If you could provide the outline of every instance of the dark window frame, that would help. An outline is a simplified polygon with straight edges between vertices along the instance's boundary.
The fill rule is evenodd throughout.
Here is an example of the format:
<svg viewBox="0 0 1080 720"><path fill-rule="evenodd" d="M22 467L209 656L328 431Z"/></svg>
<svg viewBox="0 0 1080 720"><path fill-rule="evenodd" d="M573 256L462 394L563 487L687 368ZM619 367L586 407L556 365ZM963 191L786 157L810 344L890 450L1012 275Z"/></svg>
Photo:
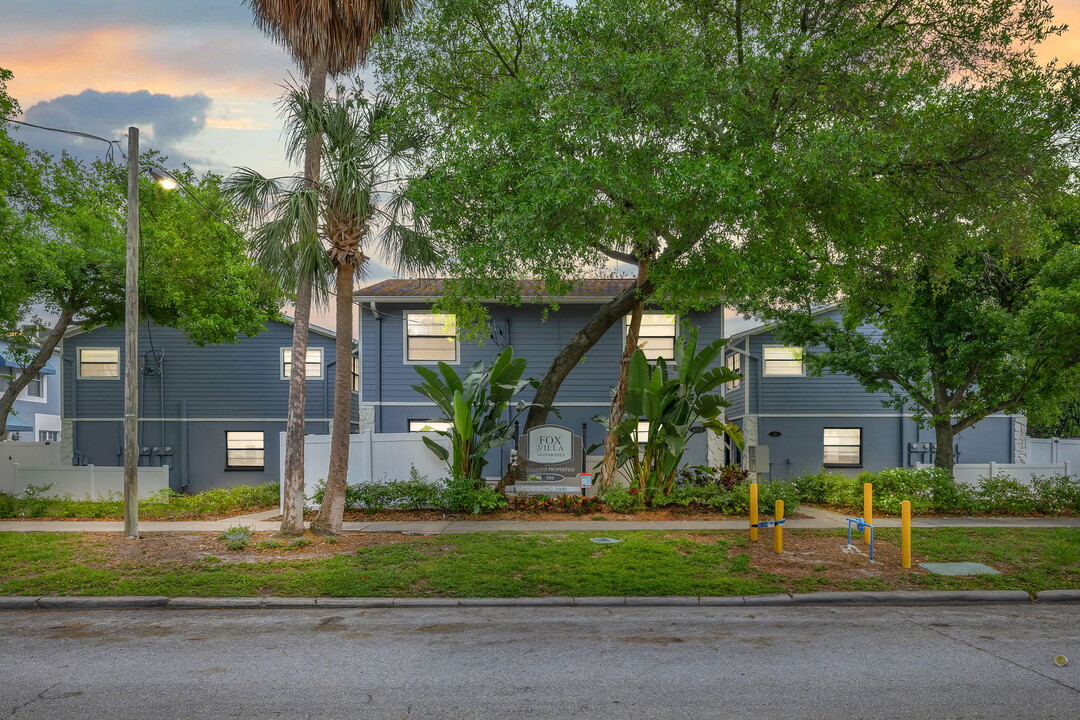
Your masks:
<svg viewBox="0 0 1080 720"><path fill-rule="evenodd" d="M237 471L264 472L266 468L266 431L244 430L242 431L225 431L226 436L225 441L225 471ZM234 433L259 433L262 437L262 464L258 466L250 465L230 465L230 454L230 450L249 450L252 448L238 448L230 447L230 440L229 436Z"/></svg>
<svg viewBox="0 0 1080 720"><path fill-rule="evenodd" d="M850 468L859 468L863 467L864 452L863 443L864 428L861 426L848 426L846 427L823 427L822 432L823 467ZM825 447L842 448L858 447L858 461L855 463L832 463L824 462ZM824 434L826 430L859 430L859 445L839 444L826 445Z"/></svg>

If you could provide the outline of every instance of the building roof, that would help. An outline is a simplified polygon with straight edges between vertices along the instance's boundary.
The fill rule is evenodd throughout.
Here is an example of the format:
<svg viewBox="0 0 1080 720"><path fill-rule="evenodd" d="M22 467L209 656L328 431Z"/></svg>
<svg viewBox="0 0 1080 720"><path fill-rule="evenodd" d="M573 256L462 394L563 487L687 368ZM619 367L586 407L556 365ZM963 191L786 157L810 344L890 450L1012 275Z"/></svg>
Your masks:
<svg viewBox="0 0 1080 720"><path fill-rule="evenodd" d="M372 300L384 298L407 299L432 299L440 297L444 294L447 279L443 278L433 279L392 279L379 282L356 291L354 297L358 300ZM580 279L568 293L559 294L558 298L587 300L594 299L602 300L612 298L634 284L635 280L630 278L608 278L594 279ZM523 297L545 297L548 296L539 280L521 280L519 284L519 291Z"/></svg>

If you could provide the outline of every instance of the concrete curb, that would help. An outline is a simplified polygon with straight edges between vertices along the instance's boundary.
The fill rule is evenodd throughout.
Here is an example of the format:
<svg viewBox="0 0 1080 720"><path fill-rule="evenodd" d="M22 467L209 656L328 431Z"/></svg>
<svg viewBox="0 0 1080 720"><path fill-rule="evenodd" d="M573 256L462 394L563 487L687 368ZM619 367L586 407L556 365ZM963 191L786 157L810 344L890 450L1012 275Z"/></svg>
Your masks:
<svg viewBox="0 0 1080 720"><path fill-rule="evenodd" d="M386 608L462 607L736 607L815 605L826 606L915 606L981 604L1032 604L1032 599L1025 591L923 591L829 592L739 596L580 597L482 598L305 598L283 597L168 598L161 596L0 596L0 610L80 610L158 608L185 610L325 608L352 608L363 609ZM1080 602L1080 590L1050 590L1038 593L1035 601L1042 603Z"/></svg>
<svg viewBox="0 0 1080 720"><path fill-rule="evenodd" d="M1080 602L1080 590L1049 590L1037 593L1036 598L1036 602Z"/></svg>

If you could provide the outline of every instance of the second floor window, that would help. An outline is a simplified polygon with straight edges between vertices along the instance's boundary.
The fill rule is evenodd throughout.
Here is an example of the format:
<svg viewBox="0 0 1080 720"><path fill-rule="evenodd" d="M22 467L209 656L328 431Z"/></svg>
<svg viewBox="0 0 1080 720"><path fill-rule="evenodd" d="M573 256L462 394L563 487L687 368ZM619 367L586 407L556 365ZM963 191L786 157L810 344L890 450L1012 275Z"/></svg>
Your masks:
<svg viewBox="0 0 1080 720"><path fill-rule="evenodd" d="M456 316L452 314L420 313L406 313L406 337L405 358L406 362L420 363L441 361L452 363L458 361L458 342L456 332Z"/></svg>
<svg viewBox="0 0 1080 720"><path fill-rule="evenodd" d="M44 377L40 373L26 386L26 393L28 397L45 398L44 391L45 393Z"/></svg>
<svg viewBox="0 0 1080 720"><path fill-rule="evenodd" d="M41 430L38 434L38 442L53 442L59 440L59 431L51 431Z"/></svg>
<svg viewBox="0 0 1080 720"><path fill-rule="evenodd" d="M671 314L645 313L642 316L639 334L639 342L647 360L654 361L662 357L668 361L673 361L677 329L676 316Z"/></svg>
<svg viewBox="0 0 1080 720"><path fill-rule="evenodd" d="M741 373L741 356L737 353L733 353L728 355L725 361L725 366L730 370L736 373ZM726 389L729 391L734 390L739 388L741 384L741 379L737 379L725 384Z"/></svg>
<svg viewBox="0 0 1080 720"><path fill-rule="evenodd" d="M305 374L307 379L321 379L323 376L323 348L307 348L305 367ZM289 379L292 366L292 352L291 348L281 348L281 367L282 371L281 378L285 380Z"/></svg>
<svg viewBox="0 0 1080 720"><path fill-rule="evenodd" d="M119 348L93 348L86 347L78 349L78 378L106 379L119 378Z"/></svg>
<svg viewBox="0 0 1080 720"><path fill-rule="evenodd" d="M803 356L804 352L803 348L778 346L763 346L763 376L804 376Z"/></svg>
<svg viewBox="0 0 1080 720"><path fill-rule="evenodd" d="M353 392L359 392L359 361L358 357L354 356L352 358L352 388Z"/></svg>

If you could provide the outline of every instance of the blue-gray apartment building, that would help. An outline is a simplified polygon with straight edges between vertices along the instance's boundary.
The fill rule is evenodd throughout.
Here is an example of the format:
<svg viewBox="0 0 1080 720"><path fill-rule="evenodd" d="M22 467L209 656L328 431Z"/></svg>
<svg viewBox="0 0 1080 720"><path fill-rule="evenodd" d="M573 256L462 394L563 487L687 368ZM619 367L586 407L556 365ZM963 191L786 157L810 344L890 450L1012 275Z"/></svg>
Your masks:
<svg viewBox="0 0 1080 720"><path fill-rule="evenodd" d="M765 325L734 334L725 351L725 364L743 374L742 381L730 384L724 391L731 405L726 416L742 428L747 445L767 446L768 470L761 469L767 478L784 479L825 468L848 474L933 462L935 446L933 429L920 429L909 412L884 407L887 394L867 392L853 377L838 373L825 373L816 377L807 375L802 361L804 348L785 347ZM956 462L1018 462L1017 453L1027 430L1023 416L994 415L955 436ZM838 319L837 309L825 313Z"/></svg>
<svg viewBox="0 0 1080 720"><path fill-rule="evenodd" d="M289 372L291 368L292 325L284 320L269 322L264 332L233 344L196 346L177 329L144 324L139 329L139 412L140 466L170 465L170 486L177 491L198 492L209 488L275 482L280 478L279 435L286 427ZM63 342L63 422L70 439L71 461L77 465L122 465L122 436L124 355L123 328L103 328L69 334ZM306 431L310 434L329 433L333 407L333 381L337 368L334 333L312 326L306 365L307 384ZM354 389L358 387L358 359L353 355L345 370L353 374ZM354 394L352 430L357 430L358 413Z"/></svg>

